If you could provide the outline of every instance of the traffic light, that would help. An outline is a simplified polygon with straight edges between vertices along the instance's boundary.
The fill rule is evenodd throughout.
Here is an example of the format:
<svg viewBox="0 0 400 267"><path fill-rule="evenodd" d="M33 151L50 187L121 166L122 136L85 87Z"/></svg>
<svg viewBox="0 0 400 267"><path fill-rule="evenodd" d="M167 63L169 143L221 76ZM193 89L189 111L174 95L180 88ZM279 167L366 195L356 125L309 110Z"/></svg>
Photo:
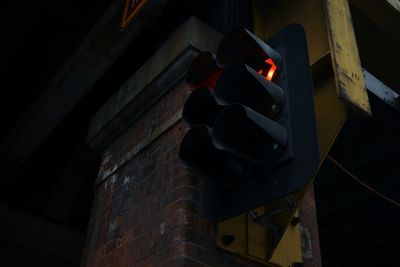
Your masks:
<svg viewBox="0 0 400 267"><path fill-rule="evenodd" d="M217 65L215 57L212 53L208 51L204 51L199 54L192 62L187 72L186 79L187 83L193 88L197 88L203 86L207 87L211 89L214 89L219 76L223 69Z"/></svg>
<svg viewBox="0 0 400 267"><path fill-rule="evenodd" d="M181 143L179 156L183 166L203 176L203 185L201 191L201 208L203 216L211 220L223 220L264 205L269 207L269 214L285 213L284 221L288 219L299 201L302 191L314 175L319 165L319 148L315 120L312 81L305 35L303 28L297 24L290 24L282 29L265 42L244 28L234 29L223 38L217 50L216 56L209 52L203 52L194 60L188 71L187 79L190 84L197 84L185 104L182 116L190 128ZM264 221L264 217L257 215L252 214L255 220Z"/></svg>

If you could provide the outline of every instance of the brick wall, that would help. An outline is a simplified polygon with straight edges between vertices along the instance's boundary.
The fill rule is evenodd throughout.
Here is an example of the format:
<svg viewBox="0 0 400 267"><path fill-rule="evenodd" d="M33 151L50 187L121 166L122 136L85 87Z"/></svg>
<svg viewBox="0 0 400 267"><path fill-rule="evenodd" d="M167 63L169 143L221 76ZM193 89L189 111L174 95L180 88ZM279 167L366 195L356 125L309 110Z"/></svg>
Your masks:
<svg viewBox="0 0 400 267"><path fill-rule="evenodd" d="M122 134L104 150L102 164L99 176L106 176L101 183L96 186L96 195L90 222L86 247L81 267L136 266L257 266L260 265L215 249L215 226L198 216L199 202L199 178L182 168L177 157L179 144L187 128L182 121L178 119L175 123L171 122L171 118L180 118L177 115L190 92L184 83L179 83L156 103L131 127Z"/></svg>
<svg viewBox="0 0 400 267"><path fill-rule="evenodd" d="M197 19L191 18L177 29L155 54L146 62L94 116L88 135L89 145L102 152L102 163L95 189L95 198L81 267L140 266L266 266L217 249L215 245L216 238L215 225L199 217L199 198L202 180L181 167L177 156L180 142L188 129L181 120L181 110L190 92L188 87L183 81L184 74L192 60L201 51L215 51L221 35ZM306 196L306 201L312 201L305 205L301 216L305 218L302 225L307 227L307 218L315 219L311 205L315 199Z"/></svg>
<svg viewBox="0 0 400 267"><path fill-rule="evenodd" d="M304 197L300 206L299 213L300 222L301 228L300 228L302 243L302 254L304 267L321 267L321 259L320 250L318 229L316 209L315 203L314 190L314 186L311 184L305 193Z"/></svg>

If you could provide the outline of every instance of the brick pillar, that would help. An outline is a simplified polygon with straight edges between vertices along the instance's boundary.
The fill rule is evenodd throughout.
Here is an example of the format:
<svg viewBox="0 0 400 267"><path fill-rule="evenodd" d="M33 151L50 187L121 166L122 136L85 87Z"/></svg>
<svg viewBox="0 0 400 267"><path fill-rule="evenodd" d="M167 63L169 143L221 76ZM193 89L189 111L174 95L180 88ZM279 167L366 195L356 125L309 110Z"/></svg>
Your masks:
<svg viewBox="0 0 400 267"><path fill-rule="evenodd" d="M181 109L190 91L183 79L185 71L198 50L214 50L220 36L196 19L191 19L178 29L174 34L147 63L122 86L120 90L94 117L89 135L89 141L93 146L102 151L102 163L95 189L96 193L81 267L137 266L264 266L224 252L215 248L215 226L199 216L199 193L200 179L182 168L177 157L179 144L183 136L188 129L181 120Z"/></svg>
<svg viewBox="0 0 400 267"><path fill-rule="evenodd" d="M304 197L300 206L299 212L300 224L300 228L302 244L302 255L304 267L321 267L321 259L320 250L318 229L316 209L314 193L314 187L312 183L305 193Z"/></svg>

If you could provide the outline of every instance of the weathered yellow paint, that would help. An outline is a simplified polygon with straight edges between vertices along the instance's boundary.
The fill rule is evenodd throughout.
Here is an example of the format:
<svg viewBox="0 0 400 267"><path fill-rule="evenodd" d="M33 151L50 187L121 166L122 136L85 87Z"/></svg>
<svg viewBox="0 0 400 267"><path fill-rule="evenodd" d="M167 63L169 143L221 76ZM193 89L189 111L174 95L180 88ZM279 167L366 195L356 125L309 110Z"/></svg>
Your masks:
<svg viewBox="0 0 400 267"><path fill-rule="evenodd" d="M334 75L332 67L331 55L323 6L321 0L299 0L295 1L287 0L275 1L253 0L254 13L255 33L262 38L266 39L281 28L290 23L300 23L304 28L306 33L310 60L313 75L314 85L314 93L316 117L321 159L324 159L341 128L347 115L347 106L345 102L338 98L336 91L336 86L332 83Z"/></svg>
<svg viewBox="0 0 400 267"><path fill-rule="evenodd" d="M334 74L330 57L330 51L322 2L318 0L303 0L295 1L287 0L275 1L253 0L255 30L255 34L265 39L287 24L292 23L300 23L304 28L306 33L313 75L316 118L321 158L321 164L335 140L346 119L348 106L346 102L338 98ZM291 262L302 262L299 226L288 226L282 238L272 254L271 243L272 238L265 228L256 224L249 218L245 221L246 215L241 215L218 224L218 237L223 233L235 234L238 239L228 247L218 241L218 246L223 249L240 255L263 261L267 265L290 266ZM261 215L264 207L258 209Z"/></svg>
<svg viewBox="0 0 400 267"><path fill-rule="evenodd" d="M342 97L366 113L371 115L371 110L367 93L356 41L349 8L348 1L346 0L324 0L326 16L326 21L328 28L328 35L332 61L336 84L339 96Z"/></svg>
<svg viewBox="0 0 400 267"><path fill-rule="evenodd" d="M280 242L274 252L269 262L282 266L289 266L294 262L301 262L302 260L301 242L299 224L295 226L289 225L284 234ZM298 212L297 210L293 216L298 216Z"/></svg>
<svg viewBox="0 0 400 267"><path fill-rule="evenodd" d="M250 216L247 216L248 222L248 228L247 226L248 236L247 253L249 256L257 258L261 260L267 260L271 256L268 252L272 251L272 242L271 244L272 239L267 236L268 234L266 229L262 226L254 223ZM266 211L264 207L261 207L255 210L258 214L262 214Z"/></svg>
<svg viewBox="0 0 400 267"><path fill-rule="evenodd" d="M217 246L229 252L244 256L256 261L263 263L268 266L274 267L283 266L288 266L295 261L301 261L301 248L300 241L299 226L289 226L284 233L282 239L277 248L276 248L271 260L267 262L266 260L271 257L272 237L264 227L253 222L253 220L246 214L243 214L221 222L219 222L217 230ZM223 235L235 235L235 240L232 244L228 245L223 244L222 239ZM264 206L255 210L261 214L264 212ZM289 246L286 244L298 244L295 246Z"/></svg>
<svg viewBox="0 0 400 267"><path fill-rule="evenodd" d="M337 97L335 80L332 74L318 83L314 89L315 107L317 127L320 149L320 156L321 158L320 163L321 165L329 151L341 129L347 117L347 107L346 103Z"/></svg>
<svg viewBox="0 0 400 267"><path fill-rule="evenodd" d="M217 234L217 238L216 242L217 246L230 252L241 255L247 255L247 246L248 242L247 237L247 214L242 214L237 216L218 223ZM223 235L232 235L236 238L231 244L225 245L223 242Z"/></svg>
<svg viewBox="0 0 400 267"><path fill-rule="evenodd" d="M306 34L311 65L318 60L325 54L329 52L329 47L322 4L320 0L298 0L294 1L290 0L271 1L259 0L254 0L253 2L255 21L254 29L256 34L262 38L266 39L286 25L290 23L296 23L300 24L304 27Z"/></svg>

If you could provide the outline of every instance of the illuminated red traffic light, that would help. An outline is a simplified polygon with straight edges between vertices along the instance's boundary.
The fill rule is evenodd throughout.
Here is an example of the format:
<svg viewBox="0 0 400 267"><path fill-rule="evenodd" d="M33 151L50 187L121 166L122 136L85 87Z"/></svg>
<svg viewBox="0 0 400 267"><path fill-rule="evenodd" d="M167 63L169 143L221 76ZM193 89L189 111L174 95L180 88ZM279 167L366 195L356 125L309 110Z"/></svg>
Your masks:
<svg viewBox="0 0 400 267"><path fill-rule="evenodd" d="M269 58L264 61L266 63L265 66L258 71L258 73L264 76L267 80L272 81L277 71L277 67L271 58Z"/></svg>
<svg viewBox="0 0 400 267"><path fill-rule="evenodd" d="M220 75L223 69L218 66L216 62L214 54L210 52L206 51L207 52L202 52L197 56L194 59L188 69L186 77L186 80L193 90L200 87L207 87L213 90Z"/></svg>

